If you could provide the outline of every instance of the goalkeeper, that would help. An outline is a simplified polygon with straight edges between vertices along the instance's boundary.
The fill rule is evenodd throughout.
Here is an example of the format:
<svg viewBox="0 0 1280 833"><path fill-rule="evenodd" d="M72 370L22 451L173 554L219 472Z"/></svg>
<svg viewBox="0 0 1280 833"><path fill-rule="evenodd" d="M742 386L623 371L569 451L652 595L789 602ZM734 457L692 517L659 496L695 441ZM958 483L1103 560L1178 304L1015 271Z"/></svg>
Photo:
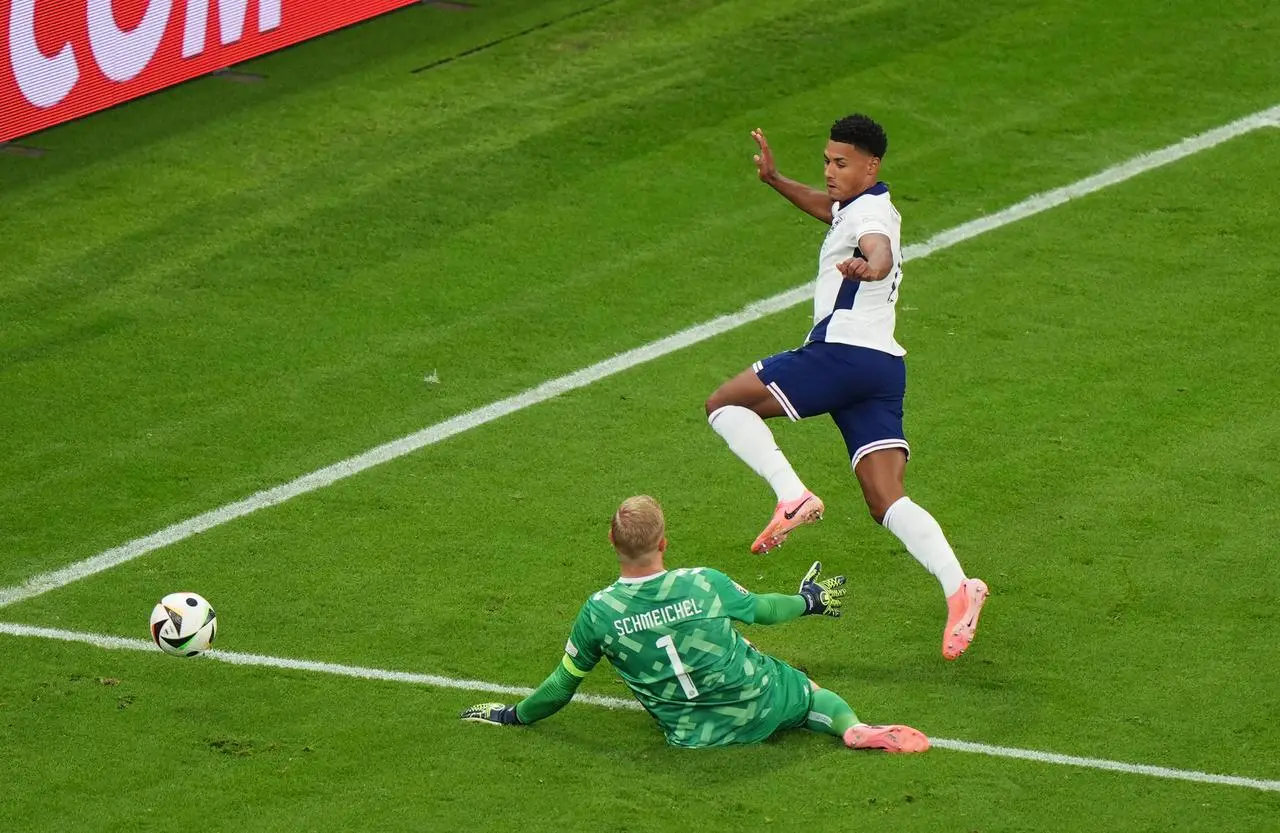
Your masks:
<svg viewBox="0 0 1280 833"><path fill-rule="evenodd" d="M929 747L924 734L904 725L875 726L862 723L842 697L817 686L798 670L755 649L731 623L775 624L806 615L840 616L844 576L819 581L820 563L813 564L795 595L750 593L720 572L709 568L664 569L663 558L667 545L662 509L652 497L640 496L625 500L613 517L609 537L617 553L621 578L590 597L580 610L560 664L536 691L515 705L485 702L462 711L463 720L505 725L529 724L545 719L569 703L582 680L605 656L641 703L663 728L669 744L686 748L761 742L778 730L801 727L838 737L850 748L920 753Z"/></svg>

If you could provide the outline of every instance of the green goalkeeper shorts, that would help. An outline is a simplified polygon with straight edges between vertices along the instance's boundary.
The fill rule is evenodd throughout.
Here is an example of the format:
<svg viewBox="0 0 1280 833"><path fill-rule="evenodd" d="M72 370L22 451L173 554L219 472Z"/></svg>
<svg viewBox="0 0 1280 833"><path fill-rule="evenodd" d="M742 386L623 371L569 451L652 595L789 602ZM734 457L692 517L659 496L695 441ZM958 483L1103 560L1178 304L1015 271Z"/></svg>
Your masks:
<svg viewBox="0 0 1280 833"><path fill-rule="evenodd" d="M666 727L668 744L686 747L707 747L762 742L779 730L801 727L805 724L812 701L812 688L807 676L784 662L762 654L756 654L756 674L760 683L751 699L733 699L716 703L705 701L685 704L675 713L668 715L666 709L650 709Z"/></svg>
<svg viewBox="0 0 1280 833"><path fill-rule="evenodd" d="M783 661L772 657L767 657L774 665L774 670L770 675L770 684L764 696L766 702L749 738L744 738L738 742L750 743L762 741L779 731L804 726L811 707L813 689L808 676Z"/></svg>

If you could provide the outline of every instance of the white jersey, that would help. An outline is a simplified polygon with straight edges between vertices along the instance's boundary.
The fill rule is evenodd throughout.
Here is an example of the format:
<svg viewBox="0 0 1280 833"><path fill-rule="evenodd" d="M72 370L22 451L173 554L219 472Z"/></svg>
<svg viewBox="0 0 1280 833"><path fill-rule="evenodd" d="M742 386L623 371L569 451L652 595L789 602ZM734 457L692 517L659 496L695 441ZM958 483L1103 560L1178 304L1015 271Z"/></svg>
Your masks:
<svg viewBox="0 0 1280 833"><path fill-rule="evenodd" d="M818 274L815 283L813 326L806 341L823 341L865 347L900 356L907 352L895 339L895 308L902 279L900 234L901 218L890 199L888 186L881 182L844 204L833 204L833 222L820 250ZM879 281L856 281L845 279L836 267L838 263L862 255L857 245L861 237L873 233L884 234L890 241L894 265L887 277Z"/></svg>

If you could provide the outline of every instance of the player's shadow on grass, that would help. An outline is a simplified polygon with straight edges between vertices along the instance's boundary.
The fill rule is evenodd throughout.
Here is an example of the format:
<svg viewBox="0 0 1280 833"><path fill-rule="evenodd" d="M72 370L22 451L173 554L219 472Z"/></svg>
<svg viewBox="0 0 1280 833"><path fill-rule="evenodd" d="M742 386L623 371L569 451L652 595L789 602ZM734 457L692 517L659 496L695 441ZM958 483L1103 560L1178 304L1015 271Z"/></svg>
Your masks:
<svg viewBox="0 0 1280 833"><path fill-rule="evenodd" d="M839 754L845 751L836 738L799 728L780 731L762 743L703 748L684 748L668 745L659 726L643 712L591 714L592 707L576 707L579 713L573 717L563 713L533 728L544 744L572 751L572 757L585 771L593 761L602 765L623 763L631 770L641 770L661 779L669 777L674 768L680 770L683 778L695 778L700 785L734 787L748 781L757 781L763 768L775 773L794 767L812 767L815 753L827 750Z"/></svg>

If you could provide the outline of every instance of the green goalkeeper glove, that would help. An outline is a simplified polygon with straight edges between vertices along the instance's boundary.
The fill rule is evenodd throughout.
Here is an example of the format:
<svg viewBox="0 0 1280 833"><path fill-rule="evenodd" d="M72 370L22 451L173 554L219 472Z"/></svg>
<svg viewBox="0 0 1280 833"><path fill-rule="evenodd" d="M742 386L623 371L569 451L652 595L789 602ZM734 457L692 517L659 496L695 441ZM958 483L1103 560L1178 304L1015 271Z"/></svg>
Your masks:
<svg viewBox="0 0 1280 833"><path fill-rule="evenodd" d="M482 703L464 709L459 716L461 720L474 722L487 723L493 725L523 725L518 716L514 705L508 705L500 703Z"/></svg>
<svg viewBox="0 0 1280 833"><path fill-rule="evenodd" d="M818 582L822 567L821 562L815 561L803 578L798 593L805 599L806 609L803 615L823 615L835 617L841 616L844 597L847 591L843 586L847 579L843 576L838 576Z"/></svg>

